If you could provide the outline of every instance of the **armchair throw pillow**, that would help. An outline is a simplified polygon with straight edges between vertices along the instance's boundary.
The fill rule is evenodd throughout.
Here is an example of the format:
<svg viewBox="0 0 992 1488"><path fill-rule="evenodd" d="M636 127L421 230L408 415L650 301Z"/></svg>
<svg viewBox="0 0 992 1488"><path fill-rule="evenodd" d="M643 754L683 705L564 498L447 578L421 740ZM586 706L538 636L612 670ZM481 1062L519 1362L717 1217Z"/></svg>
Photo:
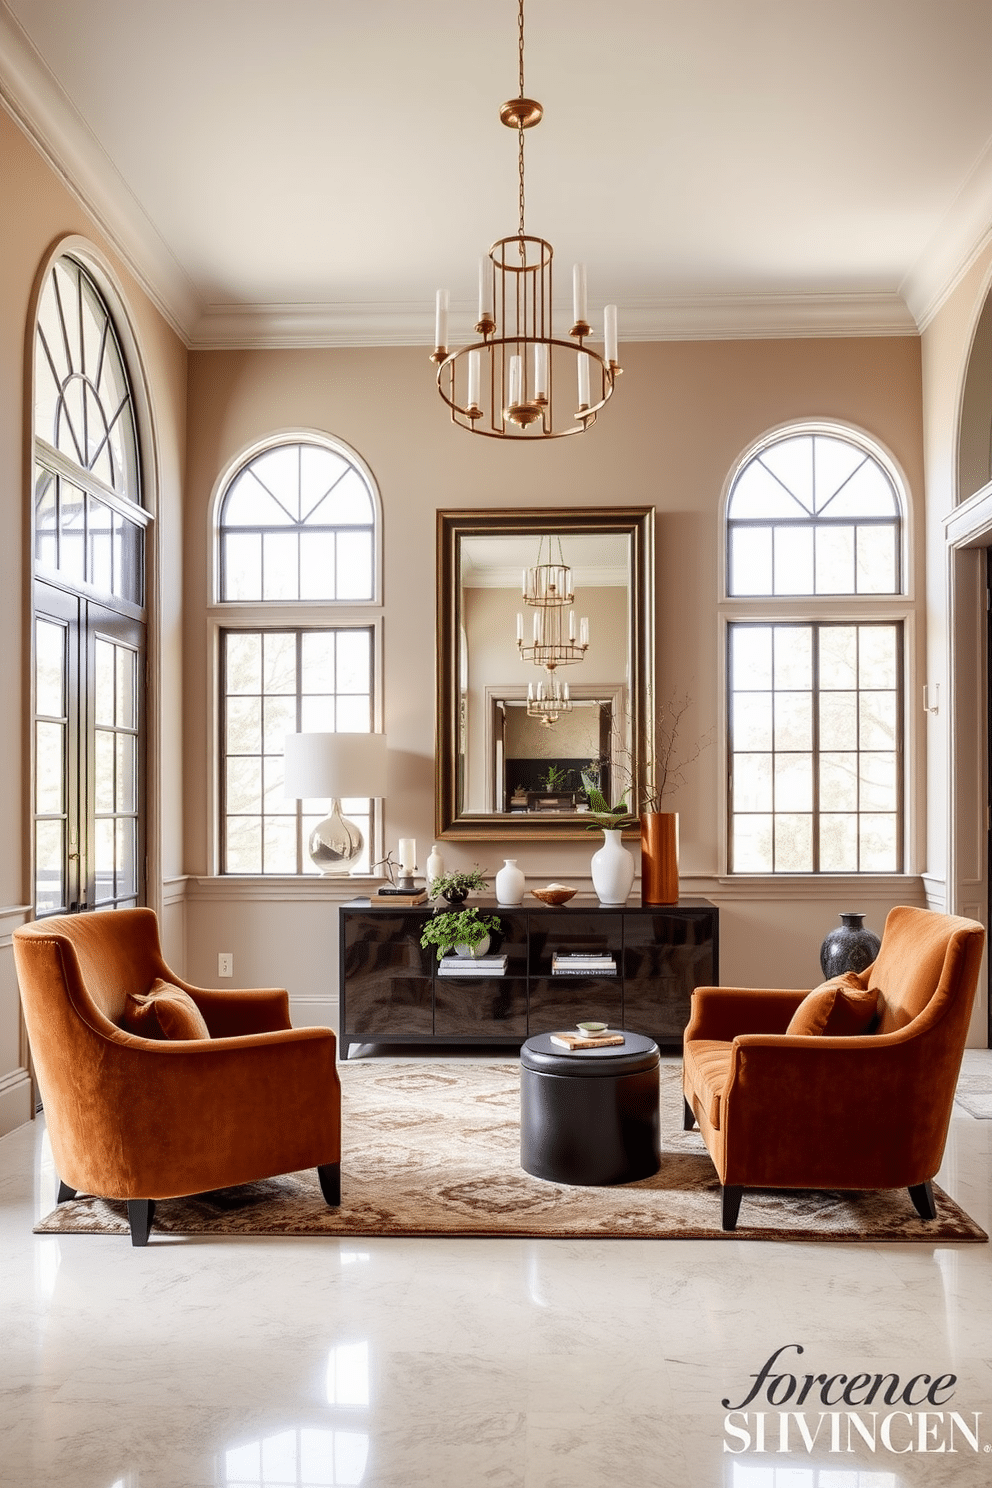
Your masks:
<svg viewBox="0 0 992 1488"><path fill-rule="evenodd" d="M822 984L810 992L796 1010L786 1030L787 1034L811 1036L856 1036L870 1031L877 1017L878 991L865 988L856 973L846 973Z"/></svg>
<svg viewBox="0 0 992 1488"><path fill-rule="evenodd" d="M180 987L157 977L147 994L127 993L122 1026L126 1031L145 1038L160 1040L206 1039L210 1037L206 1023L194 1000Z"/></svg>

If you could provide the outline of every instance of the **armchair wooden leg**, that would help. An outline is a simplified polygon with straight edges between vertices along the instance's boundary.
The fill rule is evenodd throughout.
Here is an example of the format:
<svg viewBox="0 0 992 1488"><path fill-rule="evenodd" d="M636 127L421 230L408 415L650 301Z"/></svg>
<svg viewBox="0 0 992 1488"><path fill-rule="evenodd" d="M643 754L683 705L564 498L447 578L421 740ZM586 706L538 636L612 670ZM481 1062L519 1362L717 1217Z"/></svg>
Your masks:
<svg viewBox="0 0 992 1488"><path fill-rule="evenodd" d="M317 1172L323 1197L329 1207L340 1207L341 1197L340 1163L318 1166Z"/></svg>
<svg viewBox="0 0 992 1488"><path fill-rule="evenodd" d="M147 1244L154 1216L155 1200L127 1200L127 1210L130 1228L132 1247L141 1247Z"/></svg>
<svg viewBox="0 0 992 1488"><path fill-rule="evenodd" d="M77 1194L77 1190L66 1184L63 1180L59 1179L56 1203L59 1204L74 1199Z"/></svg>
<svg viewBox="0 0 992 1488"><path fill-rule="evenodd" d="M743 1194L743 1186L723 1185L721 1189L722 1207L722 1230L727 1231L732 1231L736 1229L737 1222Z"/></svg>
<svg viewBox="0 0 992 1488"><path fill-rule="evenodd" d="M683 1104L684 1108L683 1115L683 1129L687 1131L692 1130L695 1124L695 1117L692 1108L687 1099L683 1095Z"/></svg>
<svg viewBox="0 0 992 1488"><path fill-rule="evenodd" d="M933 1193L932 1182L928 1180L921 1184L909 1187L909 1195L920 1217L925 1220L931 1220L936 1218L936 1206Z"/></svg>

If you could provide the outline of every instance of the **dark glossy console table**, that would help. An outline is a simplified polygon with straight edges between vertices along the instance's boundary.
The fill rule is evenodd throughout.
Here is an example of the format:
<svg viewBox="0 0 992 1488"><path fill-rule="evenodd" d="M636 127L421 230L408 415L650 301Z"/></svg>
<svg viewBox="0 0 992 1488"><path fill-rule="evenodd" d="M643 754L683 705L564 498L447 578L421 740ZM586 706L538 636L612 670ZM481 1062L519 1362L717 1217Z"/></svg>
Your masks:
<svg viewBox="0 0 992 1488"><path fill-rule="evenodd" d="M363 898L339 907L339 1042L342 1059L354 1043L502 1044L519 1046L528 1036L572 1028L578 1019L596 1019L652 1037L662 1049L681 1048L693 987L718 983L718 909L707 900L691 898L669 907L602 906L591 895L551 909L534 900L515 908L503 908L490 899L469 901L481 909L499 914L503 930L492 946L509 957L505 976L445 977L437 974L434 948L420 946L421 929L434 906L380 907ZM618 971L610 976L552 974L552 955L560 951L611 952Z"/></svg>

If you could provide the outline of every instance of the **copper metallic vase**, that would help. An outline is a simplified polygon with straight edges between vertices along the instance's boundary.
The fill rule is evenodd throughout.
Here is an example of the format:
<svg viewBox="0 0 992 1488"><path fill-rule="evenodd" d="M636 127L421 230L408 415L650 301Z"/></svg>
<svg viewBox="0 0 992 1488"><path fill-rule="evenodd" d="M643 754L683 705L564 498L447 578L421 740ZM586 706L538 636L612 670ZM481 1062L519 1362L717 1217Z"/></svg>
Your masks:
<svg viewBox="0 0 992 1488"><path fill-rule="evenodd" d="M643 905L666 905L677 904L679 897L678 844L678 814L670 812L651 812L640 815L641 839L641 897Z"/></svg>

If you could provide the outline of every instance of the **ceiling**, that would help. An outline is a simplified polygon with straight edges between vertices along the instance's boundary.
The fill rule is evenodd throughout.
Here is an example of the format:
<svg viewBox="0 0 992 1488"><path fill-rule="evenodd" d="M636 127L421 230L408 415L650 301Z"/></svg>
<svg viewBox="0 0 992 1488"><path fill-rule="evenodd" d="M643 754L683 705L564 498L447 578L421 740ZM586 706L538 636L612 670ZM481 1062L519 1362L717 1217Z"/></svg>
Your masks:
<svg viewBox="0 0 992 1488"><path fill-rule="evenodd" d="M478 258L494 239L516 231L516 139L498 123L498 104L517 93L516 0L373 0L0 0L0 98L60 168L188 345L430 344L435 287L451 289L454 328L472 323ZM544 123L527 134L527 227L555 244L558 288L567 292L573 259L587 262L593 319L607 300L619 302L621 340L695 336L914 332L924 324L992 226L992 4L983 0L743 0L527 0L526 89L545 105Z"/></svg>

